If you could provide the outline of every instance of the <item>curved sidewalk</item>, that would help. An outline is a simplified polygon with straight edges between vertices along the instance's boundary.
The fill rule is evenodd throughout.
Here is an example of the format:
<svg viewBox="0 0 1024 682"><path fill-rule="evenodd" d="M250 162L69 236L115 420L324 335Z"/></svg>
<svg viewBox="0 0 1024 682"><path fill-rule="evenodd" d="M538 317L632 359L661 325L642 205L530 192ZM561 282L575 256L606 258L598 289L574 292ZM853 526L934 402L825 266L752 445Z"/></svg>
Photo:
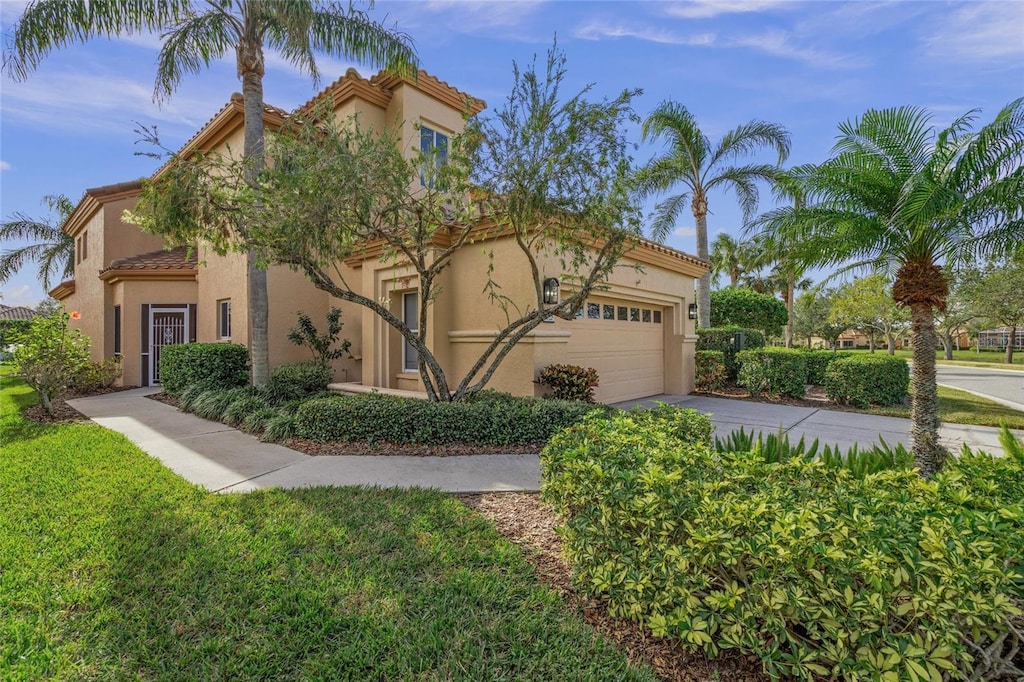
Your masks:
<svg viewBox="0 0 1024 682"><path fill-rule="evenodd" d="M245 492L268 487L293 488L327 485L339 486L426 487L456 493L507 491L537 491L540 485L539 456L502 454L442 457L378 456L312 456L275 444L260 442L257 438L218 422L209 421L145 397L158 389L131 390L69 401L70 405L94 421L123 435L187 480L217 492ZM867 448L877 443L880 436L891 445L900 442L909 445L910 422L906 419L700 396L664 396L617 404L625 410L635 405L650 406L659 401L711 413L716 435L723 435L741 428L770 433L784 431L793 442L801 437L846 449L855 444ZM962 444L996 453L1001 451L996 428L961 425L942 425L940 432L944 443L955 452Z"/></svg>

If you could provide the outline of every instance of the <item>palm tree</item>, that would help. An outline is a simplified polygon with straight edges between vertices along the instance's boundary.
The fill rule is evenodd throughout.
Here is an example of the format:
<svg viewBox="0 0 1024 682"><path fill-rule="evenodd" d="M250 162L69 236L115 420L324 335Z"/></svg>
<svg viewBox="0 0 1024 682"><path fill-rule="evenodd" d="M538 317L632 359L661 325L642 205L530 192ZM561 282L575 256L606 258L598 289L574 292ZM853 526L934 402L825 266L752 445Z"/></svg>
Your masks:
<svg viewBox="0 0 1024 682"><path fill-rule="evenodd" d="M639 187L644 195L667 192L677 185L683 185L683 191L662 201L656 208L652 231L656 237L668 234L688 201L696 222L697 256L709 261L707 225L708 193L717 188L730 189L736 193L746 222L756 209L758 202L757 179L772 181L777 171L777 165L753 163L742 165L728 165L733 161L752 155L766 146L777 151L779 165L786 160L790 149L790 135L784 128L776 124L753 120L725 134L715 145L700 129L691 113L682 105L670 100L661 103L642 124L642 136L645 141L667 138L668 148L665 153L652 159L638 174ZM699 280L697 296L699 327L710 327L710 292L711 274L707 273Z"/></svg>
<svg viewBox="0 0 1024 682"><path fill-rule="evenodd" d="M739 284L741 276L750 269L753 255L749 243L738 240L726 233L720 233L711 245L710 261L712 265L712 282L717 286L721 274L728 274L730 281L730 286L736 288Z"/></svg>
<svg viewBox="0 0 1024 682"><path fill-rule="evenodd" d="M366 14L350 6L311 0L128 0L101 2L82 0L40 0L30 3L13 29L12 48L4 55L4 69L17 79L24 79L52 49L99 36L116 36L138 32L162 32L163 43L158 59L154 97L159 103L168 99L186 73L198 73L230 51L234 51L244 99L244 150L248 180L254 181L264 166L263 83L265 64L264 46L274 49L317 84L320 78L313 53L318 52L411 74L415 73L416 57L408 37L371 21ZM268 305L266 271L259 267L254 252L247 253L250 344L253 384L262 386L269 377L268 340Z"/></svg>
<svg viewBox="0 0 1024 682"><path fill-rule="evenodd" d="M936 130L925 110L911 107L867 111L862 117L843 123L831 158L808 174L806 186L809 206L780 208L763 215L756 224L770 235L781 235L805 263L849 268L871 266L896 272L892 298L911 312L913 353L912 384L912 432L914 461L926 477L940 471L947 453L939 443L935 359L934 312L945 308L950 286L942 266L954 266L975 257L1010 255L1020 247L1024 230L1024 101L1023 97L1007 105L992 122L976 131L971 130L978 112L971 111L943 130Z"/></svg>
<svg viewBox="0 0 1024 682"><path fill-rule="evenodd" d="M74 209L74 204L64 194L45 195L43 202L56 216L45 220L38 220L17 212L0 225L0 237L4 242L28 240L33 243L6 251L0 256L0 284L4 284L29 261L38 262L38 279L48 291L56 275L62 280L69 279L74 276L74 239L62 231L62 226Z"/></svg>

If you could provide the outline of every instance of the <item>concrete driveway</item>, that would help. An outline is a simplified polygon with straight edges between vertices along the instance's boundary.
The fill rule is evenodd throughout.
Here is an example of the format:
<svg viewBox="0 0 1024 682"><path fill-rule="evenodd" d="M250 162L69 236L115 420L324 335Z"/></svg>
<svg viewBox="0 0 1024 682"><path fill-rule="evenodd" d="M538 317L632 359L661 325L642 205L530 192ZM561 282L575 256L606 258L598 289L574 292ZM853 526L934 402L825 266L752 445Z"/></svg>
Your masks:
<svg viewBox="0 0 1024 682"><path fill-rule="evenodd" d="M1011 408L1024 412L1024 371L995 369L990 368L946 365L936 365L937 382L941 385L963 390L988 399Z"/></svg>

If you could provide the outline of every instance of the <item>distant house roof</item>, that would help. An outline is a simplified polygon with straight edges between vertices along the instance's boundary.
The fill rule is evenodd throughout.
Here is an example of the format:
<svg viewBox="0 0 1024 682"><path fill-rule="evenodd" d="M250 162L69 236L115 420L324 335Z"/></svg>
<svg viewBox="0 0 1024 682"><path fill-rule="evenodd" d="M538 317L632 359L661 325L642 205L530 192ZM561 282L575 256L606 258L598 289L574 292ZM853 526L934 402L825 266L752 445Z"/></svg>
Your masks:
<svg viewBox="0 0 1024 682"><path fill-rule="evenodd" d="M38 315L34 309L22 306L17 306L13 307L3 306L0 310L0 319L13 320L30 320Z"/></svg>
<svg viewBox="0 0 1024 682"><path fill-rule="evenodd" d="M101 271L101 274L110 271L141 270L191 270L197 268L197 260L194 247L177 247L169 250L161 250L113 260L108 267Z"/></svg>

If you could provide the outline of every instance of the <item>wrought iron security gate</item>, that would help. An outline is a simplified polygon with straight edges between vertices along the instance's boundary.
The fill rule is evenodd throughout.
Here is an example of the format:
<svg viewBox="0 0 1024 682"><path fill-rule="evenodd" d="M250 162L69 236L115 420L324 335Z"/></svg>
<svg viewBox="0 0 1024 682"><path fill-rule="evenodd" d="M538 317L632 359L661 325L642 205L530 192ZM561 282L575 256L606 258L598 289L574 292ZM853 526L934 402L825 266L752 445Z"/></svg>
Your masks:
<svg viewBox="0 0 1024 682"><path fill-rule="evenodd" d="M150 385L160 385L159 369L161 348L166 345L186 343L189 339L188 318L185 310L177 309L170 309L150 308L150 315L150 352L149 356L150 368Z"/></svg>

